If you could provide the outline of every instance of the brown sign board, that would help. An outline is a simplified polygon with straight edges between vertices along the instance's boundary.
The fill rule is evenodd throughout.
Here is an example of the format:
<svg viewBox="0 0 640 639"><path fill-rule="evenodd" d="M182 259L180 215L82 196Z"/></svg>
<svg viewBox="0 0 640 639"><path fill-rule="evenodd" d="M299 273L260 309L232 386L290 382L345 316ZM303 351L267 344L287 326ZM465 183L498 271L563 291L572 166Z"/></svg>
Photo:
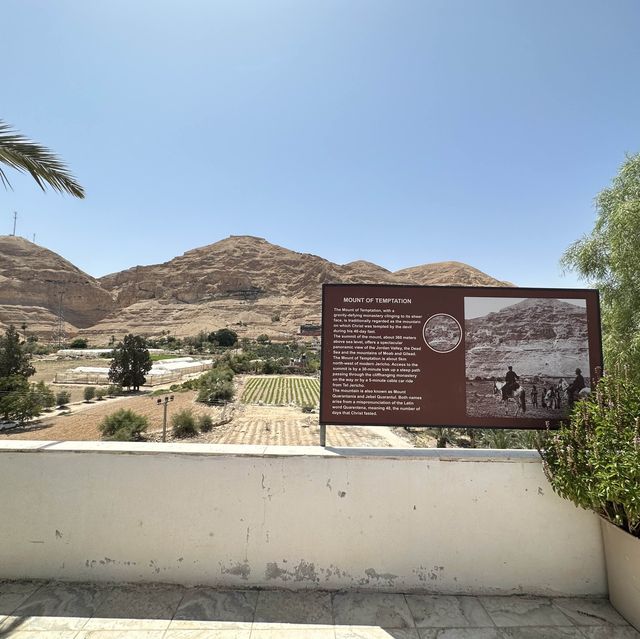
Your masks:
<svg viewBox="0 0 640 639"><path fill-rule="evenodd" d="M545 428L548 421L553 426L566 417L573 403L586 395L602 367L599 298L597 290L519 288L326 284L323 288L320 424L346 425L455 426L489 428Z"/></svg>

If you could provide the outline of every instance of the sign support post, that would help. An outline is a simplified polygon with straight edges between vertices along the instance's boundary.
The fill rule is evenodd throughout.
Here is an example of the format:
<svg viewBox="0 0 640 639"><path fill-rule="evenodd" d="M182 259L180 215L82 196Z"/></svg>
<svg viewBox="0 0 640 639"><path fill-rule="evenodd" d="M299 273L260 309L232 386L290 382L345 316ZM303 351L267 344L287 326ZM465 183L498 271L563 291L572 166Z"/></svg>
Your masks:
<svg viewBox="0 0 640 639"><path fill-rule="evenodd" d="M326 424L322 423L320 423L320 446L322 447L326 447Z"/></svg>

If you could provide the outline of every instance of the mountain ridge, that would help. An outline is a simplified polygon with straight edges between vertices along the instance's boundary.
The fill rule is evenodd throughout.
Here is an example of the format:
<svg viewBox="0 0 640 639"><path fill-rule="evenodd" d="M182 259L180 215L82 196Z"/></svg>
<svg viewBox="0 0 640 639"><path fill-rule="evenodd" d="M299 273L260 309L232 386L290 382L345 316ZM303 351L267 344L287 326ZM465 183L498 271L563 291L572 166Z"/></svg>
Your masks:
<svg viewBox="0 0 640 639"><path fill-rule="evenodd" d="M94 279L53 252L21 238L0 235L0 282L18 282L12 293L1 298L0 323L19 323L22 314L40 335L57 319L58 307L55 297L31 294L31 283L42 278L42 262L53 265L59 287L65 286L65 298L79 299L79 310L69 314L64 304L64 319L69 321L68 329L98 339L131 331L147 335L168 331L177 336L190 335L200 331L231 325L239 334L254 337L261 333L284 339L294 337L302 323L320 323L321 285L328 282L398 284L451 284L497 286L509 285L459 261L426 264L394 272L362 259L339 265L317 255L293 251L254 236L229 236L212 244L194 248L161 264L139 265ZM14 256L13 261L3 260L3 247ZM40 318L35 322L33 309L28 314L26 308L41 309Z"/></svg>

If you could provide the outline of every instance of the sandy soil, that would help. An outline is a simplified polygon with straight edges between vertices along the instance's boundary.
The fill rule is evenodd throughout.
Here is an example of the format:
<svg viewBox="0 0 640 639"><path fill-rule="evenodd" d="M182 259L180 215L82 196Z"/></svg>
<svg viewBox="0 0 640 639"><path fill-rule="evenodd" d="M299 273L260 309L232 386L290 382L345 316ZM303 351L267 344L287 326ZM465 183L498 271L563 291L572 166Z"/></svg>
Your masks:
<svg viewBox="0 0 640 639"><path fill-rule="evenodd" d="M195 402L196 392L174 393L174 401L169 404L169 414L168 441L174 441L171 435L171 416L183 408L192 408L195 413L210 413L215 423L230 419L229 423L217 426L210 432L185 441L207 443L265 445L319 445L319 427L317 414L306 414L296 407L255 406L233 403L224 408L211 408ZM0 439L63 440L100 440L98 425L105 416L121 408L128 408L149 418L148 440L161 441L163 407L157 405L157 398L146 394L136 396L72 405L70 414L52 414L25 428L0 435ZM327 445L339 447L389 447L394 446L411 447L410 443L403 443L385 428L369 429L363 427L327 427Z"/></svg>

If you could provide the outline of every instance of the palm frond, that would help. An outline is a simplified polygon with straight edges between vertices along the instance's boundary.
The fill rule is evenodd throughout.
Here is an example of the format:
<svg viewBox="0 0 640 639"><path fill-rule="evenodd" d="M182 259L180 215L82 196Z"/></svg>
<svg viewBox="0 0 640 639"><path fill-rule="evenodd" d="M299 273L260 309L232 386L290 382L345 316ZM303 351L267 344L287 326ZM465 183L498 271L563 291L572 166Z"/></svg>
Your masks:
<svg viewBox="0 0 640 639"><path fill-rule="evenodd" d="M67 193L79 198L84 198L84 189L76 180L67 167L51 150L29 139L12 129L10 125L0 119L0 164L4 164L21 172L30 174L43 191L47 185L61 193ZM0 181L7 189L12 187L4 170L0 166Z"/></svg>

